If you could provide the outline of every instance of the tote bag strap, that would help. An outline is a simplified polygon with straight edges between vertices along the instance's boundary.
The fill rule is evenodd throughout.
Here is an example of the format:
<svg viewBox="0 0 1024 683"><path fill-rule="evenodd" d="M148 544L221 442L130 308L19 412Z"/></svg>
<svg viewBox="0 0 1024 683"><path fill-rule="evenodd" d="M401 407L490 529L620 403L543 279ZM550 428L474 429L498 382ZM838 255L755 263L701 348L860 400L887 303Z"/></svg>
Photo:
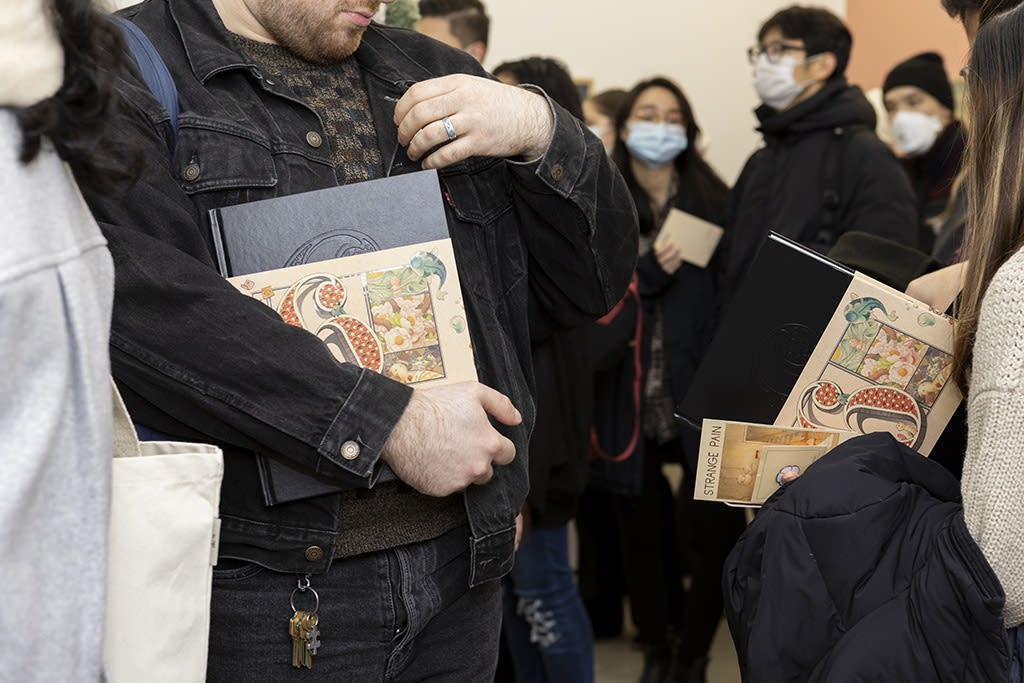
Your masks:
<svg viewBox="0 0 1024 683"><path fill-rule="evenodd" d="M113 457L122 457L141 456L140 443L124 402L114 381L111 376L110 383L112 395L113 431Z"/></svg>

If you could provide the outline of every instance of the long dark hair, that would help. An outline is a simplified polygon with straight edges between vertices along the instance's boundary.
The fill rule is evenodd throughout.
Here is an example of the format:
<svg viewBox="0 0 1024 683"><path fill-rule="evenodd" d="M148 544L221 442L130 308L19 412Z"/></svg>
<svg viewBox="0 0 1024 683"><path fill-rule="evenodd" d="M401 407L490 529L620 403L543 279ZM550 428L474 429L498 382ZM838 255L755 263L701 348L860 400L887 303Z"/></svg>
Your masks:
<svg viewBox="0 0 1024 683"><path fill-rule="evenodd" d="M689 143L688 149L676 157L673 163L678 174L679 182L678 193L690 203L695 214L706 220L719 221L723 218L719 214L727 200L729 188L702 156L698 148L701 131L689 101L678 85L663 76L639 82L627 95L615 115L616 140L613 152L613 158L635 199L646 196L636 180L632 170L631 156L625 144L624 131L628 120L637 100L644 91L654 87L664 88L672 93L678 102L682 114ZM648 201L635 201L639 219L640 231L646 233L654 228L654 218Z"/></svg>
<svg viewBox="0 0 1024 683"><path fill-rule="evenodd" d="M35 105L16 111L23 137L20 160L26 164L38 156L44 137L52 142L60 158L72 165L79 186L99 192L106 192L123 186L135 176L138 170L139 156L129 143L118 139L111 123L122 111L122 101L114 87L115 77L125 66L126 50L119 28L105 15L92 7L92 0L50 0L51 17L64 51L64 79L61 88L54 96Z"/></svg>
<svg viewBox="0 0 1024 683"><path fill-rule="evenodd" d="M968 214L963 253L965 263L964 287L958 308L955 350L955 378L964 389L969 385L972 352L982 302L994 274L1014 253L1024 247L1024 113L1024 6L1018 6L1002 14L987 17L973 46L966 74L967 105L971 114L965 163Z"/></svg>

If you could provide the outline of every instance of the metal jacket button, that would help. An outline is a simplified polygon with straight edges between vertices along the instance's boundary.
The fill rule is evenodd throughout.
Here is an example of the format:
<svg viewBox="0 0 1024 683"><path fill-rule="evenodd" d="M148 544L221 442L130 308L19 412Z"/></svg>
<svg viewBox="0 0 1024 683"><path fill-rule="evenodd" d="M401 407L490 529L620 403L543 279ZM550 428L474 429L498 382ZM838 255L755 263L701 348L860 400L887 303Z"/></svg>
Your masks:
<svg viewBox="0 0 1024 683"><path fill-rule="evenodd" d="M318 148L323 144L322 136L318 133L314 131L309 131L306 135L306 140L309 145L314 148Z"/></svg>
<svg viewBox="0 0 1024 683"><path fill-rule="evenodd" d="M186 181L191 182L198 180L201 174L201 169L199 163L191 163L184 169L184 177Z"/></svg>
<svg viewBox="0 0 1024 683"><path fill-rule="evenodd" d="M323 549L319 546L311 546L306 549L304 554L306 559L311 562L317 562L323 559L324 555Z"/></svg>
<svg viewBox="0 0 1024 683"><path fill-rule="evenodd" d="M558 164L553 166L551 173L551 177L556 181L560 181L564 175L564 171L562 166Z"/></svg>
<svg viewBox="0 0 1024 683"><path fill-rule="evenodd" d="M340 453L343 458L350 461L357 459L361 452L361 447L356 441L346 441L341 445Z"/></svg>

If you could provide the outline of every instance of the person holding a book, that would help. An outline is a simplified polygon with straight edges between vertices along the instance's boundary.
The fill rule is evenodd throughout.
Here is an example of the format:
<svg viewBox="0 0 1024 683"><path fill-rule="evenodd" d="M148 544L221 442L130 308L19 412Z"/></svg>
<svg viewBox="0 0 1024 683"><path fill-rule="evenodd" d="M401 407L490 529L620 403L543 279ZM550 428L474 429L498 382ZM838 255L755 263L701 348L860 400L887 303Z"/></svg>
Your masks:
<svg viewBox="0 0 1024 683"><path fill-rule="evenodd" d="M962 386L968 386L968 435L961 487L966 525L999 579L1006 597L1003 618L1010 635L1011 651L1015 653L1013 681L1024 681L1024 520L1024 462L1019 449L1024 436L1024 309L1020 294L1024 281L1024 224L1019 220L1024 207L1024 84L1021 67L1024 62L1024 7L1016 2L1011 9L987 13L983 6L980 26L965 75L971 115L966 166L969 220L964 247L965 264L964 287L957 311L956 376Z"/></svg>
<svg viewBox="0 0 1024 683"><path fill-rule="evenodd" d="M852 35L840 19L824 8L793 6L776 13L762 25L749 55L754 73L754 86L763 104L756 111L765 144L747 162L733 190L720 259L719 276L726 306L770 229L825 254L844 233L856 230L917 248L919 226L913 191L897 159L875 134L876 114L859 88L849 85L844 75L851 53Z"/></svg>
<svg viewBox="0 0 1024 683"><path fill-rule="evenodd" d="M512 566L517 519L528 489L526 445L533 422L531 332L588 324L617 303L632 274L636 240L635 214L626 187L595 136L540 91L492 81L472 57L416 33L371 23L380 1L264 0L150 0L122 12L150 37L174 79L180 113L173 122L136 73L125 74L120 88L135 106L117 126L138 139L146 157L143 174L126 200L113 203L92 192L85 195L106 234L118 272L111 347L114 374L135 420L160 433L201 437L222 446L225 454L220 560L214 579L209 670L210 680L290 680L303 675L292 667L295 643L288 633L293 590L297 609L318 609L318 646L311 662L316 678L487 680L494 672L500 623L500 579ZM208 212L227 206L421 170L441 169L437 200L444 206L480 382L418 390L354 365L339 363L317 337L283 322L271 308L232 287L217 271ZM265 505L256 453L349 490L271 506Z"/></svg>
<svg viewBox="0 0 1024 683"><path fill-rule="evenodd" d="M682 624L686 653L681 668L695 666L702 677L707 649L721 615L721 604L715 605L714 595L721 595L713 566L694 581L694 591L703 593L683 614L676 526L673 522L673 495L661 469L663 462L684 460L684 437L672 413L682 399L710 339L713 322L714 285L711 270L683 259L686 246L668 238L666 225L680 218L719 226L724 220L729 189L699 152L700 129L691 104L676 83L659 77L637 83L613 117L617 136L612 156L625 177L638 211L641 237L637 273L643 320L641 385L640 437L636 451L624 464L607 464L608 473L623 467L642 469L639 491L615 497L629 602L646 655L642 681L663 680L671 668L670 624ZM621 420L632 420L633 414L623 413ZM705 511L714 516L718 508Z"/></svg>

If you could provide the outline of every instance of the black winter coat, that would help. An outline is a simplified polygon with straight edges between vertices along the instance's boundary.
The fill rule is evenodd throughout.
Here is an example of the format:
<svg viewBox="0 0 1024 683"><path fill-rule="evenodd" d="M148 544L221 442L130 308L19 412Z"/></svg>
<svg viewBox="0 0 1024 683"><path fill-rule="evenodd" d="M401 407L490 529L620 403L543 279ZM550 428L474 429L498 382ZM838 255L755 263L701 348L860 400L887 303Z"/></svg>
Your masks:
<svg viewBox="0 0 1024 683"><path fill-rule="evenodd" d="M1001 585L964 524L958 481L941 466L900 445L887 434L873 434L848 441L813 465L803 476L770 498L728 557L723 583L727 616L746 682L808 681L1005 682L1010 661L1001 612L1005 600Z"/></svg>
<svg viewBox="0 0 1024 683"><path fill-rule="evenodd" d="M716 291L714 277L716 255L706 269L686 262L671 276L661 268L652 250L638 259L636 268L643 321L640 388L642 401L646 377L650 364L650 351L657 308L661 305L664 316L664 357L666 378L675 406L682 402L714 333ZM632 401L632 385L636 380L631 353L626 353L620 365L609 371L598 372L595 378L595 424L602 446L615 453L634 431L634 411ZM639 495L642 484L644 440L641 435L635 454L623 463L596 461L591 469L592 478L599 487L622 495ZM718 225L724 223L728 194L723 190L700 197L691 192L680 192L671 201L673 207ZM681 427L684 463L693 469L696 459L696 445L700 436ZM641 189L633 188L634 201L638 204L649 201ZM617 332L594 327L591 335L600 338ZM647 224L641 215L641 233L661 228ZM592 339L590 347L602 349L600 355L607 351L601 343Z"/></svg>
<svg viewBox="0 0 1024 683"><path fill-rule="evenodd" d="M735 289L769 230L785 235L825 254L841 233L856 229L917 248L919 235L915 195L903 169L888 147L873 134L877 119L873 109L859 88L848 85L844 77L830 80L821 91L808 100L782 113L762 105L757 111L765 146L750 157L732 193L723 244L720 275L725 298ZM826 211L826 189L839 193L833 209ZM835 186L827 189L825 177L833 177Z"/></svg>

